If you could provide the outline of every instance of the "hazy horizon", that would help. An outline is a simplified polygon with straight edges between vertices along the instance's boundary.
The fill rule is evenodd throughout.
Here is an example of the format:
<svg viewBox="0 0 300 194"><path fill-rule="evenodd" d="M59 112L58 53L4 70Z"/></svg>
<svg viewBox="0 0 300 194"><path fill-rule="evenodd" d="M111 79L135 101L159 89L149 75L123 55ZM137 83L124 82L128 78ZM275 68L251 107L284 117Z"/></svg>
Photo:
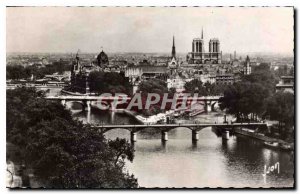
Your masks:
<svg viewBox="0 0 300 194"><path fill-rule="evenodd" d="M6 15L6 47L7 53L73 53L80 49L82 53L98 53L102 49L108 53L171 53L172 39L175 35L175 44L177 53L191 53L192 39L200 36L203 27L205 50L208 51L208 42L210 38L219 38L221 45L221 49L224 54L236 51L241 54L254 53L268 53L288 55L293 56L294 41L293 16L293 7L238 7L234 8L224 7L110 7L8 7Z"/></svg>

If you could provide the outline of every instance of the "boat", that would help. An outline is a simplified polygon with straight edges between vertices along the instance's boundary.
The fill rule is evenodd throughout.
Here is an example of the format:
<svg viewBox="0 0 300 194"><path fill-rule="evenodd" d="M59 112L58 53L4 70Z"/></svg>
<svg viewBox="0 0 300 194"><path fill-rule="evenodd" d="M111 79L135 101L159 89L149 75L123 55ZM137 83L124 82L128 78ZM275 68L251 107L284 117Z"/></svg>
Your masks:
<svg viewBox="0 0 300 194"><path fill-rule="evenodd" d="M292 146L288 144L280 144L279 147L283 150L287 151L291 151L292 150Z"/></svg>
<svg viewBox="0 0 300 194"><path fill-rule="evenodd" d="M177 118L178 117L181 115L180 113L176 112L172 115Z"/></svg>
<svg viewBox="0 0 300 194"><path fill-rule="evenodd" d="M272 148L278 148L279 147L279 143L277 142L264 142L264 146L265 145Z"/></svg>

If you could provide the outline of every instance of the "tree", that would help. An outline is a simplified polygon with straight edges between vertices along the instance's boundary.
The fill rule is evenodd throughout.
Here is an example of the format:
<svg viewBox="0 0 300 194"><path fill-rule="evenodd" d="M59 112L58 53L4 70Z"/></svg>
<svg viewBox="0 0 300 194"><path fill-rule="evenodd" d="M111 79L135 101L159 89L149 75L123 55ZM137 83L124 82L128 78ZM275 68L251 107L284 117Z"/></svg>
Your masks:
<svg viewBox="0 0 300 194"><path fill-rule="evenodd" d="M253 71L250 75L246 75L242 76L242 82L246 82L262 84L260 85L267 89L268 94L272 94L275 93L275 87L277 82L273 71L270 70L270 65L266 63L261 63L260 65L256 66L254 66Z"/></svg>
<svg viewBox="0 0 300 194"><path fill-rule="evenodd" d="M138 92L141 92L145 94L152 93L156 93L160 95L163 95L164 93L168 93L168 90L167 85L163 80L157 79L149 79L151 80L147 80L143 81L140 83Z"/></svg>
<svg viewBox="0 0 300 194"><path fill-rule="evenodd" d="M191 81L186 83L184 87L185 87L186 92L194 94L194 93L198 93L199 96L205 96L207 95L207 91L203 84L200 80L196 79L195 79Z"/></svg>
<svg viewBox="0 0 300 194"><path fill-rule="evenodd" d="M32 88L17 88L19 89L7 91L7 141L16 145L23 154L22 158L28 167L33 169L35 175L41 180L43 187L49 188L129 188L138 186L136 178L124 171L125 160L133 161L134 155L133 147L124 139L106 140L104 136L97 131L92 129L89 125L84 125L80 122L72 118L70 111L66 110L59 102L50 102L42 98L44 94L38 92Z"/></svg>
<svg viewBox="0 0 300 194"><path fill-rule="evenodd" d="M267 105L267 109L266 114L270 116L270 118L279 121L280 126L284 125L288 128L292 127L294 124L294 95L290 93L281 92L277 92L272 96L268 99Z"/></svg>
<svg viewBox="0 0 300 194"><path fill-rule="evenodd" d="M168 94L168 98L173 98L174 93L174 90L168 91L167 84L163 81L159 79L152 79L148 80L145 80L140 83L139 88L137 92L139 92L141 93L142 103L142 107L145 107L145 105L148 99L148 94L150 93L154 93L159 95L160 101L155 104L151 105L149 109L147 110L143 109L143 110L136 109L137 112L141 113L146 116L148 116L160 113L164 110L161 109L161 106L164 94ZM166 107L167 109L169 108L168 103Z"/></svg>
<svg viewBox="0 0 300 194"><path fill-rule="evenodd" d="M234 114L237 118L237 120L244 119L248 120L250 115L250 119L255 120L257 119L257 116L262 116L265 110L265 101L268 96L267 90L259 83L253 83L245 82L247 83L239 82L228 87L225 91L223 96L220 100L220 107L223 111L225 109L230 114Z"/></svg>
<svg viewBox="0 0 300 194"><path fill-rule="evenodd" d="M15 65L11 66L7 66L6 69L6 77L7 79L11 79L18 80L26 77L24 67L20 65Z"/></svg>
<svg viewBox="0 0 300 194"><path fill-rule="evenodd" d="M224 93L224 97L220 99L220 106L221 110L226 109L229 114L235 114L238 120L243 119L249 120L249 114L251 120L256 120L259 115L261 118L266 110L266 101L269 97L275 93L275 86L276 82L274 74L270 69L269 64L263 63L254 67L252 74L243 76L241 82L236 83L226 88Z"/></svg>
<svg viewBox="0 0 300 194"><path fill-rule="evenodd" d="M54 61L52 65L48 65L45 67L38 67L38 66L34 64L34 65L24 67L20 65L15 65L7 66L6 69L6 78L9 79L17 80L22 79L27 79L31 77L31 75L35 75L34 76L39 79L45 77L45 75L56 73L60 73L60 74L64 71L69 71L71 68L72 67L68 64L64 63L60 60L61 61L55 62Z"/></svg>
<svg viewBox="0 0 300 194"><path fill-rule="evenodd" d="M127 78L126 79L124 74L120 73L112 72L106 72L94 71L89 74L89 83L90 91L93 92L100 93L98 94L105 93L113 93L111 94L120 93L124 93L130 95L131 95L131 91L132 89L128 79Z"/></svg>
<svg viewBox="0 0 300 194"><path fill-rule="evenodd" d="M223 85L214 83L206 82L204 85L204 86L206 90L207 95L213 96L218 95L223 95L223 94L227 87L227 85Z"/></svg>

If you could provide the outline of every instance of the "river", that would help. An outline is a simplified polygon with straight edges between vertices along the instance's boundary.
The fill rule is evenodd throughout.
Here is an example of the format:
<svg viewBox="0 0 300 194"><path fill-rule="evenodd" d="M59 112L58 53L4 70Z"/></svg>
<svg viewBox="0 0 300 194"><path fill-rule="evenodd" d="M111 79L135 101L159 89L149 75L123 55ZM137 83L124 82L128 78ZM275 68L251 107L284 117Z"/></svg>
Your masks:
<svg viewBox="0 0 300 194"><path fill-rule="evenodd" d="M192 135L190 130L185 128L177 128L169 132L169 142L161 143L161 133L153 133L153 131L141 131L137 133L137 141L134 145L135 151L135 157L132 163L127 161L126 167L127 171L134 174L138 178L138 182L141 187L174 187L178 188L185 187L191 188L196 187L200 188L207 187L236 187L240 188L247 187L290 187L294 185L293 171L294 173L293 159L290 153L266 148L261 141L256 140L240 135L231 136L228 141L224 141L214 133L210 127L202 129L199 133L199 141L195 145L191 139ZM107 112L92 109L91 113L79 111L74 111L74 117L86 122L88 118L90 123L123 124L132 124L136 123L135 119L123 114ZM201 123L219 121L223 118L222 114L211 113L196 116L194 119ZM129 139L130 135L129 131L122 129L117 129L106 132L105 136L111 140L117 137ZM269 167L279 162L279 172L275 170L264 177L264 166Z"/></svg>

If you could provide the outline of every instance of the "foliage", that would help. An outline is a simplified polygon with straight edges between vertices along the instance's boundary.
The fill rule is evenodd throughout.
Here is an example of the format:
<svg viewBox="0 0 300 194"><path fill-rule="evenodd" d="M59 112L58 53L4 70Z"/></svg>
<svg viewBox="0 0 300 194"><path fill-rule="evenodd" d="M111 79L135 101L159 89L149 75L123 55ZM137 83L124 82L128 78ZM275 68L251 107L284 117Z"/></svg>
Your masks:
<svg viewBox="0 0 300 194"><path fill-rule="evenodd" d="M42 78L46 75L52 74L57 72L60 74L64 72L62 71L67 71L71 68L69 64L66 64L62 62L58 61L59 62L53 62L53 64L52 65L48 65L45 67L39 67L35 65L23 67L22 65L11 65L6 67L6 78L9 79L17 80L22 79L27 79L34 75L34 77L38 79Z"/></svg>
<svg viewBox="0 0 300 194"><path fill-rule="evenodd" d="M266 63L262 63L262 64L253 67L253 71L252 72L250 75L245 75L243 76L241 81L244 82L256 83L259 84L265 88L268 92L268 94L271 94L275 92L275 87L277 82L274 72L270 70L270 65Z"/></svg>
<svg viewBox="0 0 300 194"><path fill-rule="evenodd" d="M132 89L128 79L126 78L125 78L124 74L120 73L110 72L106 72L94 71L89 74L89 83L90 91L93 92L101 94L102 93L109 93L113 94L118 93L124 93L130 95Z"/></svg>
<svg viewBox="0 0 300 194"><path fill-rule="evenodd" d="M133 161L134 153L133 147L124 139L106 140L102 134L92 129L89 125L84 125L80 122L72 119L70 112L57 102L49 102L42 98L43 94L38 92L32 88L18 88L17 90L7 90L7 141L12 143L19 147L26 165L34 170L34 174L42 181L44 187L51 188L126 188L137 187L137 180L131 175L124 171L125 160Z"/></svg>
<svg viewBox="0 0 300 194"><path fill-rule="evenodd" d="M214 83L213 84L208 82L207 82L203 84L200 80L195 79L191 81L186 83L184 87L185 87L186 92L194 94L194 93L198 93L199 96L207 96L222 95L225 90L227 86L225 85L218 85Z"/></svg>
<svg viewBox="0 0 300 194"><path fill-rule="evenodd" d="M146 107L145 106L148 96L149 93L154 93L159 95L160 97L160 101L157 103L153 105L152 104L148 110L142 109L144 110L139 110L137 109L136 111L143 114L143 115L148 116L154 115L162 112L161 105L163 97L165 93L168 94L168 98L172 98L175 93L174 94L174 90L168 91L167 85L166 82L163 81L159 79L149 79L151 80L147 80L143 81L140 83L138 92L141 92L142 98L142 107Z"/></svg>
<svg viewBox="0 0 300 194"><path fill-rule="evenodd" d="M294 95L290 93L281 92L277 92L272 96L268 99L266 111L266 115L269 115L271 119L273 119L279 121L281 126L283 124L288 128L292 127L294 123Z"/></svg>
<svg viewBox="0 0 300 194"><path fill-rule="evenodd" d="M248 115L251 114L251 118L256 120L258 116L263 116L266 110L266 101L271 95L275 93L275 88L276 82L274 74L270 69L269 64L263 63L259 65L254 67L252 74L243 76L241 82L236 83L226 89L224 93L224 97L220 99L220 109L226 109L229 114L235 114L238 120L243 119L249 120Z"/></svg>
<svg viewBox="0 0 300 194"><path fill-rule="evenodd" d="M146 80L141 82L139 86L139 91L137 92L148 93L155 93L161 95L165 94L163 93L168 93L167 84L163 80L157 79L149 79L151 80Z"/></svg>
<svg viewBox="0 0 300 194"><path fill-rule="evenodd" d="M236 116L239 121L242 117L242 119L247 119L248 121L248 115L252 113L252 119L254 119L254 117L261 116L264 112L265 108L264 104L267 97L267 92L265 88L259 84L257 83L252 83L248 82L244 83L242 82L238 82L228 87L226 91L225 90L224 95L225 96L220 99L220 106L221 110L226 109L228 113L236 115Z"/></svg>
<svg viewBox="0 0 300 194"><path fill-rule="evenodd" d="M201 81L197 79L195 79L191 81L186 83L184 87L186 92L194 94L194 93L198 93L199 96L206 96L207 94L207 93L206 89Z"/></svg>

